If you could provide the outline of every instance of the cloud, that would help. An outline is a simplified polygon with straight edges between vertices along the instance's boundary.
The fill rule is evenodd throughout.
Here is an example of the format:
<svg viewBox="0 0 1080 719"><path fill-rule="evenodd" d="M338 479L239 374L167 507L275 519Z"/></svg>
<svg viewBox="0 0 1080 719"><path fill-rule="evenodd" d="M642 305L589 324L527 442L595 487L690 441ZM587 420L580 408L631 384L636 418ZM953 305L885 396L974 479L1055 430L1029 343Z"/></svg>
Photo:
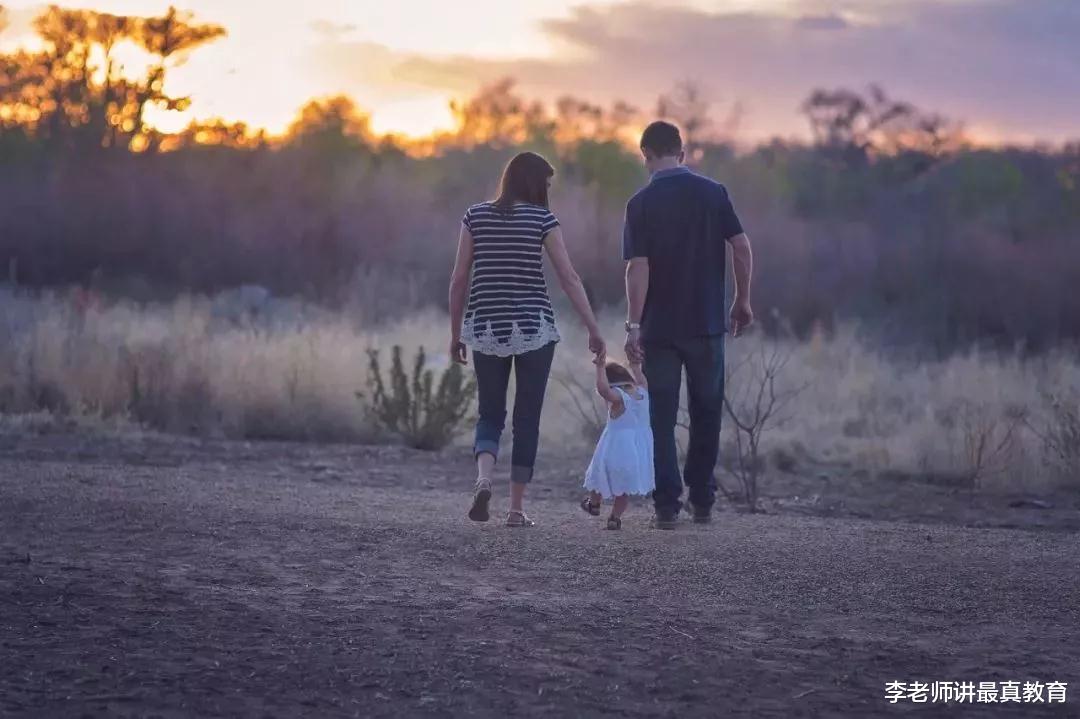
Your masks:
<svg viewBox="0 0 1080 719"><path fill-rule="evenodd" d="M324 40L338 40L357 31L359 26L349 23L339 23L323 19L311 21L309 27Z"/></svg>
<svg viewBox="0 0 1080 719"><path fill-rule="evenodd" d="M849 23L841 15L833 14L828 14L824 15L805 15L798 18L795 23L796 27L804 29L817 30L843 30L849 28Z"/></svg>
<svg viewBox="0 0 1080 719"><path fill-rule="evenodd" d="M319 50L319 66L358 87L379 88L378 94L467 93L502 77L516 78L523 93L549 100L568 93L599 101L625 99L647 110L679 81L695 80L721 112L737 101L745 110L741 132L748 137L805 132L805 122L798 112L799 103L816 87L861 87L877 82L895 96L1003 136L1059 139L1080 134L1080 94L1075 91L1080 69L1080 3L1069 0L896 0L849 0L839 15L821 0L803 0L801 13L707 11L678 5L641 2L579 7L564 18L544 20L542 27L556 49L550 58L508 58L446 57L396 52L372 43L330 42Z"/></svg>

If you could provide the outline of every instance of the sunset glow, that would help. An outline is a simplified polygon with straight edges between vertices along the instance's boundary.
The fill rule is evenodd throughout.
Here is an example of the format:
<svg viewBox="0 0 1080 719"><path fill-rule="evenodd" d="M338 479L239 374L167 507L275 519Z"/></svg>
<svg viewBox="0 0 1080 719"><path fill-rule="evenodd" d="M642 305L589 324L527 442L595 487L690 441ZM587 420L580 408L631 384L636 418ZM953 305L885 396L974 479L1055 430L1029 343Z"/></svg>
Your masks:
<svg viewBox="0 0 1080 719"><path fill-rule="evenodd" d="M911 3L894 0L733 0L721 3L704 0L594 0L471 0L467 4L428 0L310 0L297 6L244 0L191 0L179 4L202 21L223 24L229 37L197 50L186 64L169 72L169 91L194 98L187 113L155 112L150 119L162 131L179 130L193 118L222 117L280 134L308 98L344 93L354 98L378 132L416 137L452 127L448 103L502 77L514 77L523 95L549 101L570 94L605 106L620 98L649 113L658 97L682 79L698 81L719 115L738 103L743 111L737 135L750 140L773 135L805 135L806 124L797 107L813 87L862 87L878 81L896 94L958 120L985 137L1063 139L1077 132L1070 119L1080 114L1080 102L1064 88L1080 69L1080 54L1068 34L1080 28L1078 9L1050 2L980 4L957 0ZM29 23L43 5L33 0L5 0L10 25L0 37L0 49L33 42ZM170 2L153 0L69 0L64 6L143 15L163 12ZM1040 117L1040 126L1031 128L1029 117Z"/></svg>

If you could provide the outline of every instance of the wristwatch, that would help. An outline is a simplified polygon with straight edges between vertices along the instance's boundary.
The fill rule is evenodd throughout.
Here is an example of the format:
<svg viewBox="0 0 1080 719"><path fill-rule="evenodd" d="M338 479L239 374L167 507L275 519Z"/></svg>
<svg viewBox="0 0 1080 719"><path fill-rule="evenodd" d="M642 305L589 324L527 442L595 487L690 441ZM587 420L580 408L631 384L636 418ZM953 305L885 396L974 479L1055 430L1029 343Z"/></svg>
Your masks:
<svg viewBox="0 0 1080 719"><path fill-rule="evenodd" d="M640 330L641 326L640 322L635 322L625 321L625 330L628 332L635 330Z"/></svg>

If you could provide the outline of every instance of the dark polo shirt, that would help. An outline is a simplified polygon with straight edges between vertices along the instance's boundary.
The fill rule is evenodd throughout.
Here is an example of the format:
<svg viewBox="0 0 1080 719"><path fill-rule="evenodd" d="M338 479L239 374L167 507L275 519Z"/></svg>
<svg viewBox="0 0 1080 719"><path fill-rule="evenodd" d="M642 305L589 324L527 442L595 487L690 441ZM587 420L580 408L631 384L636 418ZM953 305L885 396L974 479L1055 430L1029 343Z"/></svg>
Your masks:
<svg viewBox="0 0 1080 719"><path fill-rule="evenodd" d="M642 338L646 341L671 341L726 333L725 282L726 240L744 232L725 187L684 167L655 172L649 184L634 195L627 203L623 243L624 260L645 256L649 261L649 286L642 319Z"/></svg>

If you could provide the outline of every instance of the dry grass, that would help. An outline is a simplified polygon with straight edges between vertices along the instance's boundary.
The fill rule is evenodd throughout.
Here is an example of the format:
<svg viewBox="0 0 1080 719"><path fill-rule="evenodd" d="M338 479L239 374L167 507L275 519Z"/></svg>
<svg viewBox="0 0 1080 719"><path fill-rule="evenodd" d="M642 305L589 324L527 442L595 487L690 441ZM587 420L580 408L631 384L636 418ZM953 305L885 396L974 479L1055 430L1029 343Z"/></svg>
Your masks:
<svg viewBox="0 0 1080 719"><path fill-rule="evenodd" d="M167 305L139 307L123 303L84 308L67 296L24 297L0 296L0 410L8 426L39 427L43 412L80 424L133 425L161 430L243 438L361 441L379 441L355 395L367 385L366 349L401 344L408 355L424 344L435 367L445 366L445 318L437 312L420 313L385 327L362 326L352 317L279 302L259 316L222 310L221 301L192 297ZM936 476L993 490L1028 491L1077 480L1078 471L1047 443L1069 429L1056 427L1063 403L1075 403L1080 389L1080 363L1063 352L1034 359L972 353L933 363L911 364L896 361L868 346L851 327L806 343L782 342L790 360L778 380L779 388L803 388L786 412L790 419L761 439L762 454L798 462L844 464L853 468ZM543 424L544 437L554 446L573 444L583 449L595 431L589 389L592 374L584 338L564 312L563 339L554 370L565 381L552 381ZM728 362L732 367L766 340L754 335L728 343ZM613 349L622 343L614 313L607 322ZM737 371L729 382L741 382Z"/></svg>

